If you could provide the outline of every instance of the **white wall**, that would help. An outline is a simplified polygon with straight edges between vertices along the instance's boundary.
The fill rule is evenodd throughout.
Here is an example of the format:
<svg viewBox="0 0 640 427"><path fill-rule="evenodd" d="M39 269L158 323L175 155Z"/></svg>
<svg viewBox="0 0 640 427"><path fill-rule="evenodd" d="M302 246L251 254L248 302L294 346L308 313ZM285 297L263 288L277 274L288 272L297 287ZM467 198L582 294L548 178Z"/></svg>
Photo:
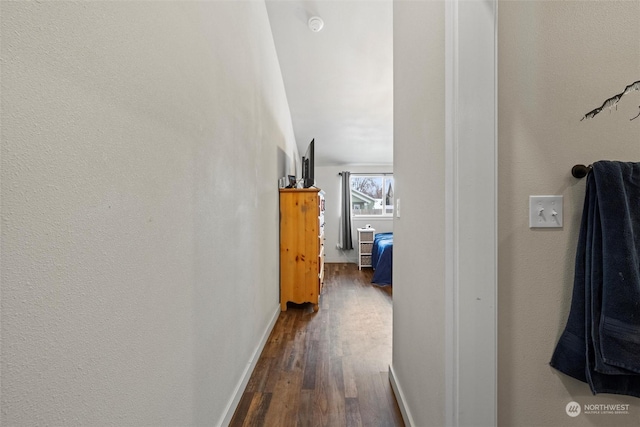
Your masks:
<svg viewBox="0 0 640 427"><path fill-rule="evenodd" d="M296 152L287 101L263 2L2 2L2 26L1 291L1 425L215 425L221 422L252 357L278 309L277 230L278 226L277 177L290 172Z"/></svg>
<svg viewBox="0 0 640 427"><path fill-rule="evenodd" d="M445 426L445 207L445 138L444 1L395 1L394 7L394 178L396 186L395 197L401 199L401 218L394 219L393 359L392 368L394 378L404 397L404 402L415 426Z"/></svg>
<svg viewBox="0 0 640 427"><path fill-rule="evenodd" d="M587 385L555 371L548 364L567 319L573 284L574 260L586 181L574 179L570 174L572 166L579 163L588 164L601 159L640 161L640 120L628 121L639 112L640 93L636 92L622 98L616 110L604 111L591 120L580 121L581 117L640 77L640 3L623 1L599 2L518 2L504 1L499 4L499 276L499 329L498 422L504 426L636 426L640 424L640 401L636 398L606 394L592 396ZM532 230L528 228L528 195L555 194L564 196L564 227L560 229ZM629 415L581 415L572 419L565 414L565 406L571 401L586 404L622 403L630 405Z"/></svg>
<svg viewBox="0 0 640 427"><path fill-rule="evenodd" d="M373 166L355 165L343 165L339 166L315 166L315 172L316 186L322 189L325 193L325 263L339 263L344 262L357 263L357 228L370 224L377 232L393 232L393 218L378 218L352 219L352 236L354 244L354 250L345 251L337 248L336 245L339 241L339 232L341 201L341 177L337 174L342 171L349 171L353 173L393 173L393 165L377 165Z"/></svg>

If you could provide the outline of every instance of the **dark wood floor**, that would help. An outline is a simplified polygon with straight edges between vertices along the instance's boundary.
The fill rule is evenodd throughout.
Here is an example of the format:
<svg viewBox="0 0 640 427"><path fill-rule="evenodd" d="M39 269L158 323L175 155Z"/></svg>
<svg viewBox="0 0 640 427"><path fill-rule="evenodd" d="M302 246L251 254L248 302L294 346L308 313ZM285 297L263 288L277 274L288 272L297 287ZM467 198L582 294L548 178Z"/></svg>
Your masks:
<svg viewBox="0 0 640 427"><path fill-rule="evenodd" d="M232 420L231 426L264 426L268 427L311 426L404 426L401 415L388 380L388 369L391 362L392 319L391 287L379 287L370 283L371 269L358 270L356 264L326 264L324 288L318 313L314 313L311 305L297 305L289 303L287 311L281 313L247 386Z"/></svg>

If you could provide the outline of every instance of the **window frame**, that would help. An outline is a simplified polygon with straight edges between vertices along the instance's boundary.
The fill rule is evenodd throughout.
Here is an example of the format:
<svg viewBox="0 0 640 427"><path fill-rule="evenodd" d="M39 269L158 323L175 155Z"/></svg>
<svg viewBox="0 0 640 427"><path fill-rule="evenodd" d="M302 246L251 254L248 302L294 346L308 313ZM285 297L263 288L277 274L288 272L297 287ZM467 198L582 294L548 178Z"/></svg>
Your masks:
<svg viewBox="0 0 640 427"><path fill-rule="evenodd" d="M350 210L352 219L392 219L394 214L395 206L395 196L394 196L392 205L383 205L382 213L378 214L373 213L359 214L355 213L353 201L350 204ZM351 173L349 185L349 189L353 190L353 182L354 178L382 178L383 200L384 198L385 191L384 189L388 187L389 177L392 181L392 189L395 194L395 181L392 173ZM387 207L391 206L391 211L387 213Z"/></svg>

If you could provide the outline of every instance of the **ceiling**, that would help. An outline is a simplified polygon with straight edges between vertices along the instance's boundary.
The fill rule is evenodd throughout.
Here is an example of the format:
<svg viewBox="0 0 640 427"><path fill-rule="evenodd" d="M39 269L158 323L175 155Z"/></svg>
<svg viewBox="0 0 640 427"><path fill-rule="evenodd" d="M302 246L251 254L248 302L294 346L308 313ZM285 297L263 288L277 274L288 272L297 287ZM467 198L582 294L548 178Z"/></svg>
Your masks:
<svg viewBox="0 0 640 427"><path fill-rule="evenodd" d="M393 164L393 54L392 31L392 0L265 0L283 78L299 152L303 155L311 139L315 139L315 165L370 164ZM320 32L312 32L308 26L308 19L318 15L325 23Z"/></svg>

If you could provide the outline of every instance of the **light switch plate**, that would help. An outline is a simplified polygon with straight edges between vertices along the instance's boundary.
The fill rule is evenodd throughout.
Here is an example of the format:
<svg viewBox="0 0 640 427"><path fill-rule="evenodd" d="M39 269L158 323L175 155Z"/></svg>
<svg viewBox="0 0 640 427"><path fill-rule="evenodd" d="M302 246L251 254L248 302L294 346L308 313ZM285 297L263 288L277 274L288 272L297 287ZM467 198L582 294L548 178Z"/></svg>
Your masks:
<svg viewBox="0 0 640 427"><path fill-rule="evenodd" d="M551 196L529 196L529 228L559 228L563 226L563 196L553 195Z"/></svg>

